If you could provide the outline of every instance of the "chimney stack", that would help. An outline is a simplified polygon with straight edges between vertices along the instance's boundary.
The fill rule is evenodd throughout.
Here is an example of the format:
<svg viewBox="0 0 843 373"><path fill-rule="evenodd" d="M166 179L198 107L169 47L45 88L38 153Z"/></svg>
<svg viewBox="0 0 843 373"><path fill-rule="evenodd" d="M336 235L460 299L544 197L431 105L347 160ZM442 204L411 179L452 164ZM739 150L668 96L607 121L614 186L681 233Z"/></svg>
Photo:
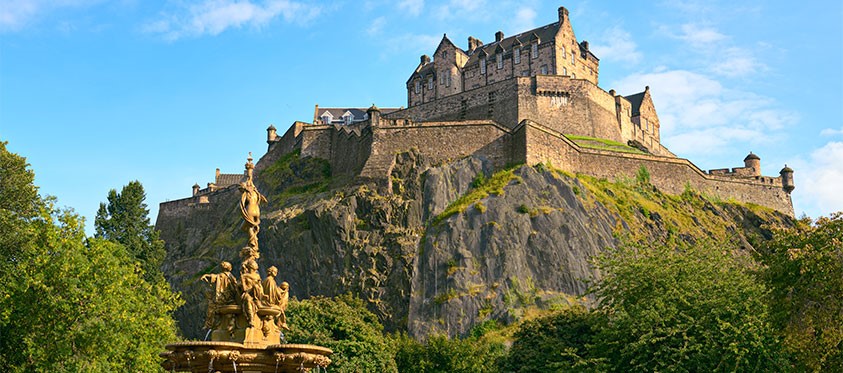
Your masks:
<svg viewBox="0 0 843 373"><path fill-rule="evenodd" d="M496 42L499 42L504 39L504 35L502 31L497 31L495 35L495 38Z"/></svg>
<svg viewBox="0 0 843 373"><path fill-rule="evenodd" d="M560 24L564 24L568 18L568 10L564 7L559 7L558 10L558 19L560 23Z"/></svg>
<svg viewBox="0 0 843 373"><path fill-rule="evenodd" d="M429 56L425 54L420 57L420 63L423 65L429 63L430 63L431 60Z"/></svg>

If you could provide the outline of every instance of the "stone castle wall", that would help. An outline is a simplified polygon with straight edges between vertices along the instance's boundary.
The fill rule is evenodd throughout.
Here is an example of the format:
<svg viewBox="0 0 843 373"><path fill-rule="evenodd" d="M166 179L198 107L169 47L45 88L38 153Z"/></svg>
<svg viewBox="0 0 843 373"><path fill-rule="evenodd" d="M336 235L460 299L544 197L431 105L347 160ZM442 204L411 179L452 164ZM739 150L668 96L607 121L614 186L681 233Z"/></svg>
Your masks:
<svg viewBox="0 0 843 373"><path fill-rule="evenodd" d="M569 171L610 179L621 177L634 178L641 166L646 167L650 175L651 183L666 193L681 194L685 189L686 185L699 192L726 200L731 199L765 206L790 215L794 214L790 195L783 191L780 177L739 178L706 173L686 159L611 152L589 149L583 149L550 128L531 122L524 125L524 130L519 132L519 136L523 136L526 144L526 152L525 163L530 164L550 162L556 167Z"/></svg>

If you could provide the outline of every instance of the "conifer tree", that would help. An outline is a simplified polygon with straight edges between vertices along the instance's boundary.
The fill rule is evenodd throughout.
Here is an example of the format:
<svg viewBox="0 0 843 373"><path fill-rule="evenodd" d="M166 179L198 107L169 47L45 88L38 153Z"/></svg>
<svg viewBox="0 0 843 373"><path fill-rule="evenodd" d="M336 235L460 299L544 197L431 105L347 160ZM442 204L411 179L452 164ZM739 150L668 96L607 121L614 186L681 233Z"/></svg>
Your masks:
<svg viewBox="0 0 843 373"><path fill-rule="evenodd" d="M139 261L144 272L144 278L151 283L161 280L163 276L160 267L165 256L164 243L159 238L159 234L150 223L148 216L149 211L145 202L146 196L142 184L138 181L133 181L123 187L120 193L113 189L109 191L106 204L101 202L95 219L96 237L122 244L135 259Z"/></svg>

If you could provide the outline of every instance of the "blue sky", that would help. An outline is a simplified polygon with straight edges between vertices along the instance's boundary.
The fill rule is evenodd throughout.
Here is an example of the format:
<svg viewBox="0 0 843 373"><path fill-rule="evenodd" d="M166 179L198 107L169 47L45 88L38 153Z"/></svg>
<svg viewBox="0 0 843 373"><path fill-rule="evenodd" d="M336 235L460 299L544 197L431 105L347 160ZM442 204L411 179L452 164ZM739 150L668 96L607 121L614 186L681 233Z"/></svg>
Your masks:
<svg viewBox="0 0 843 373"><path fill-rule="evenodd" d="M662 124L662 141L673 151L704 169L740 166L749 150L761 156L764 175L776 175L785 162L796 170L793 196L797 215L819 216L843 209L843 8L839 2L660 1L653 2L426 0L306 2L270 0L159 1L37 0L0 0L0 139L31 162L43 194L57 195L60 205L72 207L88 219L89 233L98 203L104 200L109 189L118 188L137 178L145 185L154 222L159 202L190 196L192 184L211 182L217 166L227 173L241 172L247 153L264 154L266 127L272 123L282 132L295 120L311 121L314 106L398 107L406 104L405 82L423 54L431 54L444 34L464 49L469 35L491 42L498 29L509 35L556 21L557 6L567 6L578 39L590 41L592 51L600 58L600 87L628 95L650 86Z"/></svg>

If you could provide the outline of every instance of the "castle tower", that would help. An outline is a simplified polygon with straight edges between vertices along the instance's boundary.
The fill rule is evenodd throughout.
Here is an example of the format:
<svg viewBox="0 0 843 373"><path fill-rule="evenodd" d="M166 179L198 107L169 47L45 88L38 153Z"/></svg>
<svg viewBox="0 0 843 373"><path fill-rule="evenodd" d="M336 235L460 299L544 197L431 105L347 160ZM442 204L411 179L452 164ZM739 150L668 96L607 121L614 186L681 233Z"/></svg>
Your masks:
<svg viewBox="0 0 843 373"><path fill-rule="evenodd" d="M197 184L194 184L192 188L193 192L193 194L191 195L195 196L199 193L200 187L197 182Z"/></svg>
<svg viewBox="0 0 843 373"><path fill-rule="evenodd" d="M786 165L780 172L780 176L782 181L782 187L784 191L788 194L792 192L795 188L793 177L793 170Z"/></svg>
<svg viewBox="0 0 843 373"><path fill-rule="evenodd" d="M381 112L374 103L373 103L371 107L367 110L367 114L369 118L370 122L372 126L377 126L380 124L380 120Z"/></svg>
<svg viewBox="0 0 843 373"><path fill-rule="evenodd" d="M277 135L277 131L274 125L270 124L270 125L267 129L267 143L270 144L276 141Z"/></svg>
<svg viewBox="0 0 843 373"><path fill-rule="evenodd" d="M744 158L744 163L746 168L753 168L753 176L761 176L760 157L751 152Z"/></svg>

